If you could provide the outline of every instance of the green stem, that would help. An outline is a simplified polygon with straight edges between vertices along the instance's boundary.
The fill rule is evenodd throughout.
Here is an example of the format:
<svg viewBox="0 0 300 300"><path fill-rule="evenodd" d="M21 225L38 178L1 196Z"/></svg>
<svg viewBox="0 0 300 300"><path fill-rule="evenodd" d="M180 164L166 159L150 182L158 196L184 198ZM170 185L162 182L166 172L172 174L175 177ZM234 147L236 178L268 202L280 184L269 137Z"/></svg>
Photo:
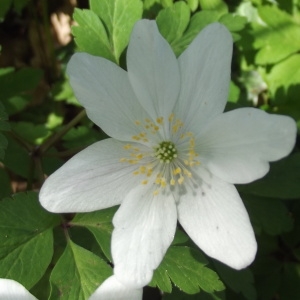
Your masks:
<svg viewBox="0 0 300 300"><path fill-rule="evenodd" d="M41 145L39 149L39 153L42 154L44 153L50 148L57 142L61 139L62 135L63 136L81 120L86 114L85 110L82 110L79 114L66 125L65 125L63 129L51 136Z"/></svg>

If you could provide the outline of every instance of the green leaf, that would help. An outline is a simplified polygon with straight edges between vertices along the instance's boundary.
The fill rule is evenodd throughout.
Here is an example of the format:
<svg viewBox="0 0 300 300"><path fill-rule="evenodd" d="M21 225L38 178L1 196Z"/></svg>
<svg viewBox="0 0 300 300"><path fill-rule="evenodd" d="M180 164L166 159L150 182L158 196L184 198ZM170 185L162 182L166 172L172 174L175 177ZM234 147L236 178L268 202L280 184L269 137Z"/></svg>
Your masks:
<svg viewBox="0 0 300 300"><path fill-rule="evenodd" d="M18 123L11 122L11 124L12 130L24 139L32 144L36 145L40 145L46 138L50 136L50 132L43 123L38 125L28 122L16 122Z"/></svg>
<svg viewBox="0 0 300 300"><path fill-rule="evenodd" d="M220 24L221 23L228 28L231 32L235 32L240 31L244 28L247 22L247 19L244 17L236 15L228 14L224 14L226 15L221 16L219 20Z"/></svg>
<svg viewBox="0 0 300 300"><path fill-rule="evenodd" d="M171 45L175 42L179 40L182 36L188 25L190 20L190 11L188 6L184 2L180 1L171 6L167 8L160 11L157 17L156 21L161 34Z"/></svg>
<svg viewBox="0 0 300 300"><path fill-rule="evenodd" d="M10 198L6 198L0 202L0 278L11 278L23 284L28 289L32 287L44 274L51 261L53 253L53 237L52 228L60 223L60 218L56 215L46 212L40 205L38 201L37 193L31 192L17 194Z"/></svg>
<svg viewBox="0 0 300 300"><path fill-rule="evenodd" d="M204 10L210 10L219 11L222 13L226 13L228 12L228 8L225 2L221 0L199 0L201 8Z"/></svg>
<svg viewBox="0 0 300 300"><path fill-rule="evenodd" d="M269 173L263 178L252 183L245 185L237 185L238 189L242 192L264 197L287 199L296 199L300 198L300 171L299 173L300 165L300 153L296 153L292 155L279 161L280 162L271 163L271 167Z"/></svg>
<svg viewBox="0 0 300 300"><path fill-rule="evenodd" d="M278 199L266 198L250 195L243 195L243 199L248 212L249 212L250 218L256 233L260 233L262 230L266 233L270 235L278 235L290 231L293 227L293 221L288 210L281 200Z"/></svg>
<svg viewBox="0 0 300 300"><path fill-rule="evenodd" d="M62 144L67 148L84 147L103 139L104 138L104 134L100 132L86 126L78 126L78 127L70 129L68 132L63 138L64 143Z"/></svg>
<svg viewBox="0 0 300 300"><path fill-rule="evenodd" d="M188 27L181 39L173 43L172 47L176 55L179 56L192 41L196 36L203 28L209 24L217 21L220 15L217 11L211 11L207 10L209 11L202 11L195 14L193 16L191 19Z"/></svg>
<svg viewBox="0 0 300 300"><path fill-rule="evenodd" d="M1 0L0 3L0 21L4 21L3 20L6 14L10 8L11 4L12 4L12 0Z"/></svg>
<svg viewBox="0 0 300 300"><path fill-rule="evenodd" d="M12 138L9 136L7 136L8 144L5 157L4 156L3 162L5 166L16 174L21 176L26 179L29 174L30 164L30 158L27 151L19 144Z"/></svg>
<svg viewBox="0 0 300 300"><path fill-rule="evenodd" d="M266 26L254 26L254 37L255 35L254 47L259 50L255 58L256 63L261 64L270 64L275 63L298 51L300 48L300 30L299 26L290 15L280 9L275 5L271 6L262 6L258 8L259 15L266 24Z"/></svg>
<svg viewBox="0 0 300 300"><path fill-rule="evenodd" d="M107 29L109 39L110 47L112 50L115 61L118 62L121 54L128 44L130 35L134 24L142 17L143 3L139 0L90 0L90 4L91 10L99 16Z"/></svg>
<svg viewBox="0 0 300 300"><path fill-rule="evenodd" d="M300 118L300 103L299 99L300 89L300 72L299 68L300 62L300 54L296 54L291 56L283 61L275 65L271 70L267 77L270 92L272 96L272 107L274 112L281 114L285 114L289 115L299 122ZM298 128L300 128L300 124L298 124Z"/></svg>
<svg viewBox="0 0 300 300"><path fill-rule="evenodd" d="M113 207L107 209L89 213L81 213L76 215L71 222L70 225L77 226L83 226L87 228L94 236L97 242L100 246L103 252L108 259L112 261L110 250L110 246L111 236L113 230L112 219L118 207Z"/></svg>
<svg viewBox="0 0 300 300"><path fill-rule="evenodd" d="M226 285L227 286L231 288L235 293L241 293L246 299L251 300L256 300L257 298L256 291L254 287L254 278L252 273L251 270L247 269L240 270L238 271L231 268L223 264L216 261L214 261L214 264L216 268L216 270L218 274Z"/></svg>
<svg viewBox="0 0 300 300"><path fill-rule="evenodd" d="M300 278L300 264L298 263L286 263L284 267L282 274L282 280L279 294L280 299L285 300L299 299L300 297L300 284L299 286Z"/></svg>
<svg viewBox="0 0 300 300"><path fill-rule="evenodd" d="M167 252L161 264L155 272L150 286L158 286L163 291L171 293L171 287L170 280L183 291L188 294L193 294L198 293L201 289L208 293L213 293L216 291L220 291L224 290L224 286L215 272L207 267L206 266L208 262L204 256L198 251L189 247L175 246L171 246Z"/></svg>
<svg viewBox="0 0 300 300"><path fill-rule="evenodd" d="M1 69L0 76L0 99L2 100L8 114L10 115L15 113L25 108L27 104L32 98L28 93L36 87L40 81L43 74L42 70L31 68L24 68L18 71L14 72L14 68L8 68L6 69Z"/></svg>
<svg viewBox="0 0 300 300"><path fill-rule="evenodd" d="M89 10L85 10L75 9L73 17L76 22L77 22L78 26L72 26L72 32L75 38L75 41L80 51L89 53L90 55L100 56L115 62L115 59L113 55L105 29L101 21L97 15L93 11Z"/></svg>
<svg viewBox="0 0 300 300"><path fill-rule="evenodd" d="M55 266L50 276L51 290L51 295L49 300L55 300L59 299L64 300L84 300L88 298L104 280L112 274L112 269L100 258L91 252L77 245L70 240L69 240L65 250Z"/></svg>

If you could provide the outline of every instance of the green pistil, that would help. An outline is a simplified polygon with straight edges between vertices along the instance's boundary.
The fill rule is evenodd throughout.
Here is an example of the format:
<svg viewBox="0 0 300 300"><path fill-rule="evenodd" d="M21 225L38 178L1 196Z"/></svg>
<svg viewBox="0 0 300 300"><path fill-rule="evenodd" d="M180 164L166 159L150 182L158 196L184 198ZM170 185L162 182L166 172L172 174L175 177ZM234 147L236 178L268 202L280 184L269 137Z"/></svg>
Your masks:
<svg viewBox="0 0 300 300"><path fill-rule="evenodd" d="M155 149L155 157L159 159L161 162L165 163L169 163L174 159L177 157L177 151L175 147L174 143L173 143L169 141L162 141Z"/></svg>

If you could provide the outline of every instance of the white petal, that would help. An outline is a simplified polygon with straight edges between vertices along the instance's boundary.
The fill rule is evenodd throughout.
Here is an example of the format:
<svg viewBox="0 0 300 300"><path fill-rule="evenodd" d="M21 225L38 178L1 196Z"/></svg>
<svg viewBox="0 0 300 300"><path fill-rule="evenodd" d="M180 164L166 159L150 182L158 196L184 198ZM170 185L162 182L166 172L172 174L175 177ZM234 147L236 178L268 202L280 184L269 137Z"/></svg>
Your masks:
<svg viewBox="0 0 300 300"><path fill-rule="evenodd" d="M127 287L118 281L115 276L111 276L103 282L101 286L95 291L89 299L90 300L142 300L142 295L143 291L140 287L140 289L132 289Z"/></svg>
<svg viewBox="0 0 300 300"><path fill-rule="evenodd" d="M122 69L113 63L103 58L94 56L84 53L75 53L72 57L68 64L67 71L70 78L70 83L79 101L85 108L88 116L93 122L99 126L109 135L117 139L125 141L130 140L133 135L140 132L140 129L135 125L135 121L149 117L139 103L132 89L129 81L127 72Z"/></svg>
<svg viewBox="0 0 300 300"><path fill-rule="evenodd" d="M37 300L33 295L26 290L24 286L17 282L13 280L9 279L0 279L0 299L3 300Z"/></svg>
<svg viewBox="0 0 300 300"><path fill-rule="evenodd" d="M161 261L167 249L173 240L176 228L177 218L176 207L173 196L169 193L165 195L161 192L159 195L153 196L153 183L143 186L141 185L130 192L124 200L121 206L115 215L113 221L115 227L112 237L112 254L114 265L114 273L119 280L128 287L137 288L147 285L151 280L153 274L153 270L157 268Z"/></svg>
<svg viewBox="0 0 300 300"><path fill-rule="evenodd" d="M223 114L217 117L210 122L205 130L197 139L198 143L197 150L200 154L200 161L215 175L228 182L235 183L247 183L262 177L269 171L269 161L275 161L288 155L294 147L296 134L296 125L293 119L287 116L273 115L268 114L258 109L248 108L241 108Z"/></svg>
<svg viewBox="0 0 300 300"><path fill-rule="evenodd" d="M138 98L141 104L154 120L158 117L164 117L166 120L170 115L177 99L180 87L180 80L178 64L177 60L170 46L163 38L158 31L155 21L141 20L136 23L133 30L127 52L127 62L129 79Z"/></svg>
<svg viewBox="0 0 300 300"><path fill-rule="evenodd" d="M201 179L197 188L195 187L184 195L181 196L178 206L178 218L180 223L191 238L207 255L218 260L231 267L237 269L241 269L247 267L254 260L257 248L255 238L248 215L241 199L234 186L224 182L202 169L198 173Z"/></svg>
<svg viewBox="0 0 300 300"><path fill-rule="evenodd" d="M183 121L190 131L196 133L204 126L209 119L223 112L227 101L231 70L232 44L233 44L230 32L222 25L218 23L214 23L205 27L178 59L179 63L181 79L181 87L179 99L175 107L175 115Z"/></svg>
<svg viewBox="0 0 300 300"><path fill-rule="evenodd" d="M130 154L122 147L126 144L112 139L107 139L96 143L88 147L73 157L59 169L47 178L40 192L39 198L43 207L52 212L87 212L101 209L113 206L121 203L126 194L139 183L138 178L131 173L139 166L120 162L121 158ZM139 145L140 149L143 146Z"/></svg>

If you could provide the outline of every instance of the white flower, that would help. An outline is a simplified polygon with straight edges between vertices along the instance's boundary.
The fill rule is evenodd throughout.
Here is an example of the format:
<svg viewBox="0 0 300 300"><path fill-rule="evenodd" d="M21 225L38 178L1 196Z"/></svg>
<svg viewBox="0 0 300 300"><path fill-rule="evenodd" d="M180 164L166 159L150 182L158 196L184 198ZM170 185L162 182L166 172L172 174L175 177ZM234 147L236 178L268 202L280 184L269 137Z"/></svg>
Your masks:
<svg viewBox="0 0 300 300"><path fill-rule="evenodd" d="M90 300L138 300L142 299L142 294L143 290L140 288L136 289L132 289L127 287L118 281L116 277L113 275L104 281L100 287L93 293L89 299Z"/></svg>
<svg viewBox="0 0 300 300"><path fill-rule="evenodd" d="M27 291L24 286L17 282L13 280L9 279L4 279L0 278L0 299L3 300L37 300L34 296Z"/></svg>
<svg viewBox="0 0 300 300"><path fill-rule="evenodd" d="M255 257L257 245L247 212L239 195L233 184L250 182L264 176L269 170L269 161L275 161L289 154L295 144L296 124L290 117L267 114L259 109L243 108L223 113L227 101L232 51L232 38L227 29L218 23L207 26L177 60L168 43L159 34L155 21L138 21L133 30L127 53L128 73L108 60L83 53L76 53L69 62L68 69L71 84L78 99L85 108L90 119L112 137L94 144L76 155L47 179L40 192L40 202L48 210L54 212L87 212L122 204L113 218L112 253L115 277L129 288L138 288L148 284L174 237L177 219L194 242L208 255L236 269L240 269L249 265Z"/></svg>

